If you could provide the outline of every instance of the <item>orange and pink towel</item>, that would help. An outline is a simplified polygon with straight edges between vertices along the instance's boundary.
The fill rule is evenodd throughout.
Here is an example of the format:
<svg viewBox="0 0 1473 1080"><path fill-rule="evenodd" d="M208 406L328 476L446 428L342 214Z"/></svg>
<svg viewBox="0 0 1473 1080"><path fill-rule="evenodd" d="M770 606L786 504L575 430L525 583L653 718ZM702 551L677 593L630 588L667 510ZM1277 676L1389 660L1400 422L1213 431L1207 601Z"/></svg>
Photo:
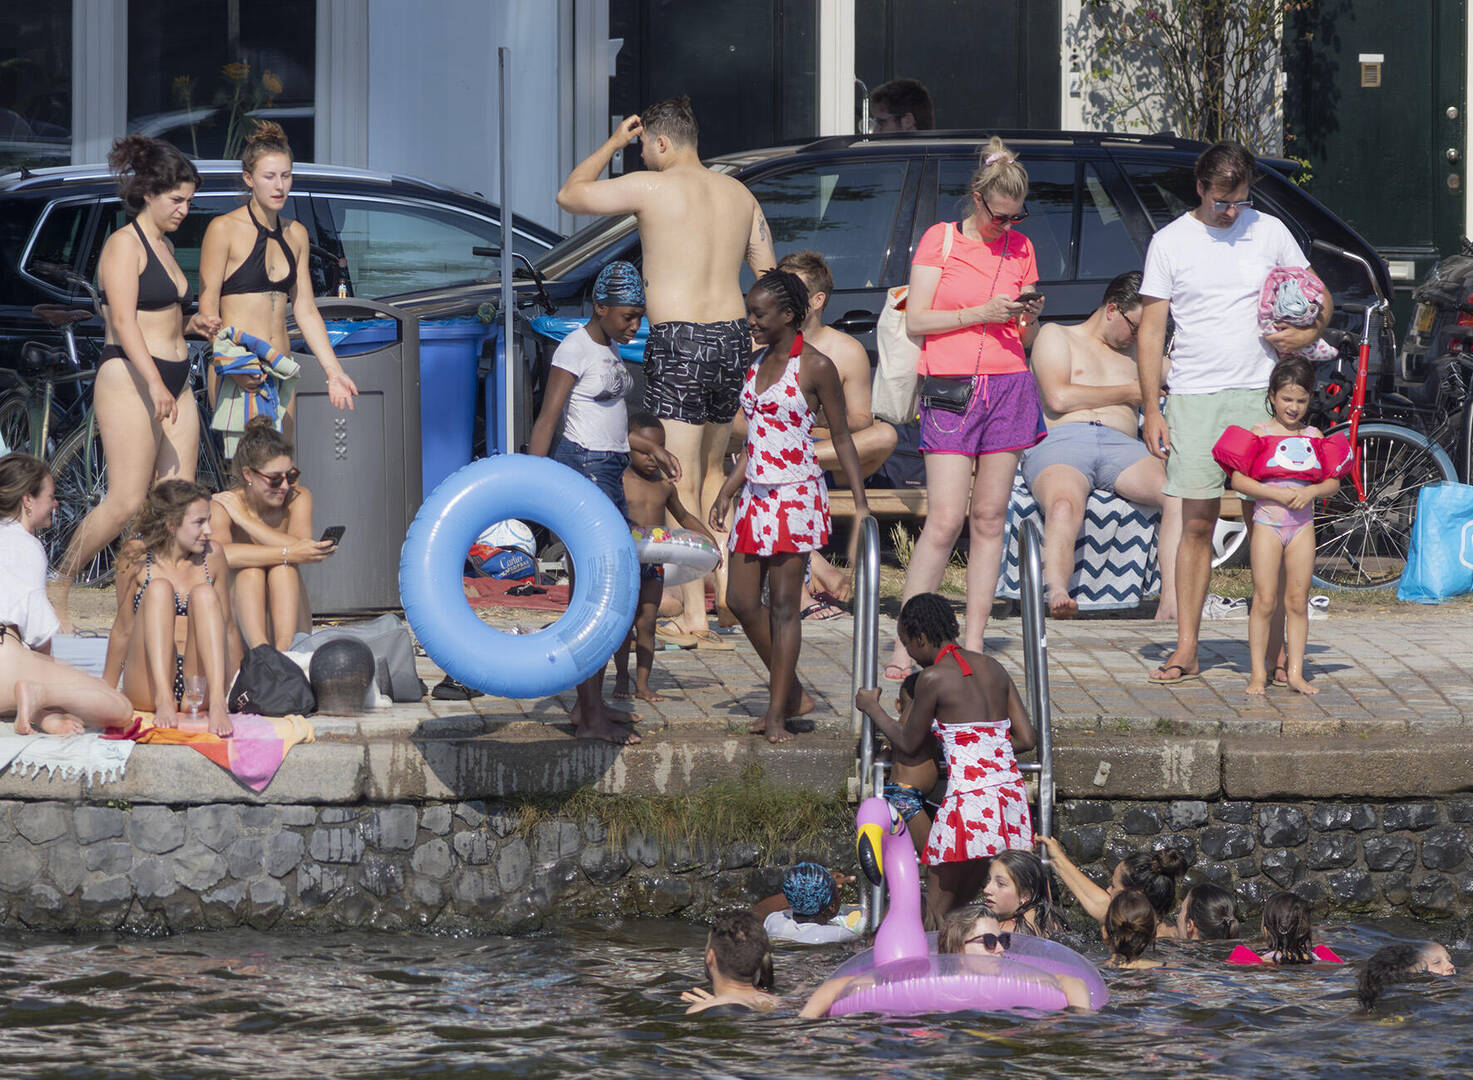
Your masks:
<svg viewBox="0 0 1473 1080"><path fill-rule="evenodd" d="M268 717L246 714L231 714L234 734L223 738L198 729L160 728L153 725L151 713L138 713L129 729L108 732L104 738L125 739L145 744L190 746L257 793L264 790L273 778L290 750L297 744L316 741L312 724L302 716Z"/></svg>

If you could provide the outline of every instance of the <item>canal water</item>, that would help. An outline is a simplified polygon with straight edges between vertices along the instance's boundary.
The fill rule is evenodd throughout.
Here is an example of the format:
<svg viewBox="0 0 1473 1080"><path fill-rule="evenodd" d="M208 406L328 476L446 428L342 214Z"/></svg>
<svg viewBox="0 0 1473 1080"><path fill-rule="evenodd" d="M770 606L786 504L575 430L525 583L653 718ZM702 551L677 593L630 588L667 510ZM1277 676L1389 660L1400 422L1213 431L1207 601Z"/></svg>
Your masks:
<svg viewBox="0 0 1473 1080"><path fill-rule="evenodd" d="M670 920L571 924L530 937L419 937L370 934L292 935L236 931L164 937L14 935L0 937L0 1077L82 1078L518 1077L523 1078L834 1077L977 1078L985 1076L1095 1078L1321 1078L1473 1075L1473 988L1463 973L1443 980L1425 975L1391 991L1377 1016L1356 1015L1353 964L1342 969L1246 970L1222 965L1230 946L1160 944L1161 971L1106 974L1114 999L1098 1015L965 1014L916 1020L802 1021L794 1015L804 996L848 954L843 947L778 952L777 977L791 1007L772 1016L740 1021L684 1017L678 994L701 980L703 928ZM1436 927L1389 921L1326 926L1319 938L1355 962L1391 940L1431 935L1446 943L1460 969L1473 962L1465 942ZM1078 943L1098 960L1099 946Z"/></svg>

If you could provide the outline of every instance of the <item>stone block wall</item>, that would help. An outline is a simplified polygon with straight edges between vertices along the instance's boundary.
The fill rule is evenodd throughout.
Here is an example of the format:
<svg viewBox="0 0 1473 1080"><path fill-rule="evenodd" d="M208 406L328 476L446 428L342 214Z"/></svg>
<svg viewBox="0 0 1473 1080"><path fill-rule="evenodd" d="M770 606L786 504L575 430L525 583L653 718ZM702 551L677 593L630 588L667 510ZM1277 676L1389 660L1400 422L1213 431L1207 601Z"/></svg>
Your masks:
<svg viewBox="0 0 1473 1080"><path fill-rule="evenodd" d="M1347 914L1397 912L1423 917L1466 915L1473 907L1473 798L1382 802L1352 801L1277 802L1072 800L1058 806L1058 831L1070 857L1103 885L1120 858L1140 850L1173 848L1183 852L1191 864L1181 888L1207 880L1236 893L1244 913L1255 913L1270 894L1289 888L1328 911Z"/></svg>
<svg viewBox="0 0 1473 1080"><path fill-rule="evenodd" d="M349 806L205 804L185 808L0 800L0 927L42 929L128 929L149 932L231 927L336 929L525 931L554 916L685 916L701 920L777 892L785 866L809 858L846 870L853 869L853 820L841 813L816 844L765 854L756 843L665 840L636 833L614 840L598 821L548 818L529 825L506 806L477 801ZM1272 892L1287 887L1319 902L1325 914L1405 913L1419 917L1462 916L1473 910L1473 797L1398 801L1253 802L1070 800L1058 806L1059 832L1071 857L1103 883L1117 860L1136 850L1170 846L1184 851L1192 865L1183 884L1209 880L1235 891L1249 917Z"/></svg>

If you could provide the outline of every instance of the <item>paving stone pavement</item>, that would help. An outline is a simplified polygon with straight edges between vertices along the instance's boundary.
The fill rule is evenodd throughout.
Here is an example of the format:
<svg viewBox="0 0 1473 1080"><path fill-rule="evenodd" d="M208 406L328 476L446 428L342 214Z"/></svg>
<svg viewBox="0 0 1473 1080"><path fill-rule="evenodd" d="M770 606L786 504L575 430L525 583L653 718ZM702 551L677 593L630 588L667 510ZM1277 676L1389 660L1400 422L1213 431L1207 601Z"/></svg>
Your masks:
<svg viewBox="0 0 1473 1080"><path fill-rule="evenodd" d="M1051 715L1056 731L1071 732L1284 736L1452 734L1465 727L1473 713L1473 610L1415 607L1388 613L1336 614L1311 622L1307 667L1319 694L1308 698L1278 686L1256 700L1243 693L1248 674L1247 619L1204 622L1201 650L1203 677L1166 688L1150 685L1146 677L1174 645L1174 624L1092 617L1047 623ZM656 654L652 684L664 701L635 703L644 737L679 739L684 734L739 734L761 715L766 703L764 668L742 634L727 636L734 650L667 650ZM480 734L516 739L566 731L572 691L544 699L515 700L486 696L466 702L425 700L357 718L314 717L320 738L391 738L397 735ZM818 704L812 717L819 734L841 739L850 729L851 618L805 623L799 674ZM987 631L986 646L1023 686L1021 619L994 618ZM421 674L431 686L441 677L432 662L421 657ZM505 626L528 613L496 612L485 618ZM883 681L886 704L893 709L896 683ZM882 619L882 642L889 642L894 623Z"/></svg>

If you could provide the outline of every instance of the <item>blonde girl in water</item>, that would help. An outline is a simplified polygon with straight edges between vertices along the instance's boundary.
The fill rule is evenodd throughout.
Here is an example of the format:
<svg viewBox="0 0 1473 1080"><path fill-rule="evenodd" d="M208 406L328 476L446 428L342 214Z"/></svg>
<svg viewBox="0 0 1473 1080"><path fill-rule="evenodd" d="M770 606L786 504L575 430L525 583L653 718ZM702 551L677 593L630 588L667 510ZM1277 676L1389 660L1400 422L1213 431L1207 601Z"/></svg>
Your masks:
<svg viewBox="0 0 1473 1080"><path fill-rule="evenodd" d="M113 232L102 248L98 270L107 333L94 385L94 405L107 468L107 491L101 503L84 518L60 564L56 598L60 630L70 633L69 592L76 575L100 550L116 539L128 520L138 512L151 485L166 477L194 478L198 457L199 422L189 389L190 366L184 334L214 335L219 321L202 313L185 320L185 307L190 298L189 282L176 262L169 236L183 223L200 178L194 166L179 150L165 143L136 134L116 140L108 159L131 223Z"/></svg>
<svg viewBox="0 0 1473 1080"><path fill-rule="evenodd" d="M213 219L205 232L200 261L200 311L221 326L233 327L266 341L282 355L291 355L286 316L289 304L298 331L326 374L329 398L335 407L351 409L358 389L335 356L312 294L307 229L299 222L280 217L292 189L292 153L283 129L275 123L257 121L254 133L247 139L242 158L243 180L249 196L243 207ZM226 375L248 391L258 388L267 375ZM279 428L291 438L295 399L287 404ZM211 399L216 397L215 375L211 373Z"/></svg>

